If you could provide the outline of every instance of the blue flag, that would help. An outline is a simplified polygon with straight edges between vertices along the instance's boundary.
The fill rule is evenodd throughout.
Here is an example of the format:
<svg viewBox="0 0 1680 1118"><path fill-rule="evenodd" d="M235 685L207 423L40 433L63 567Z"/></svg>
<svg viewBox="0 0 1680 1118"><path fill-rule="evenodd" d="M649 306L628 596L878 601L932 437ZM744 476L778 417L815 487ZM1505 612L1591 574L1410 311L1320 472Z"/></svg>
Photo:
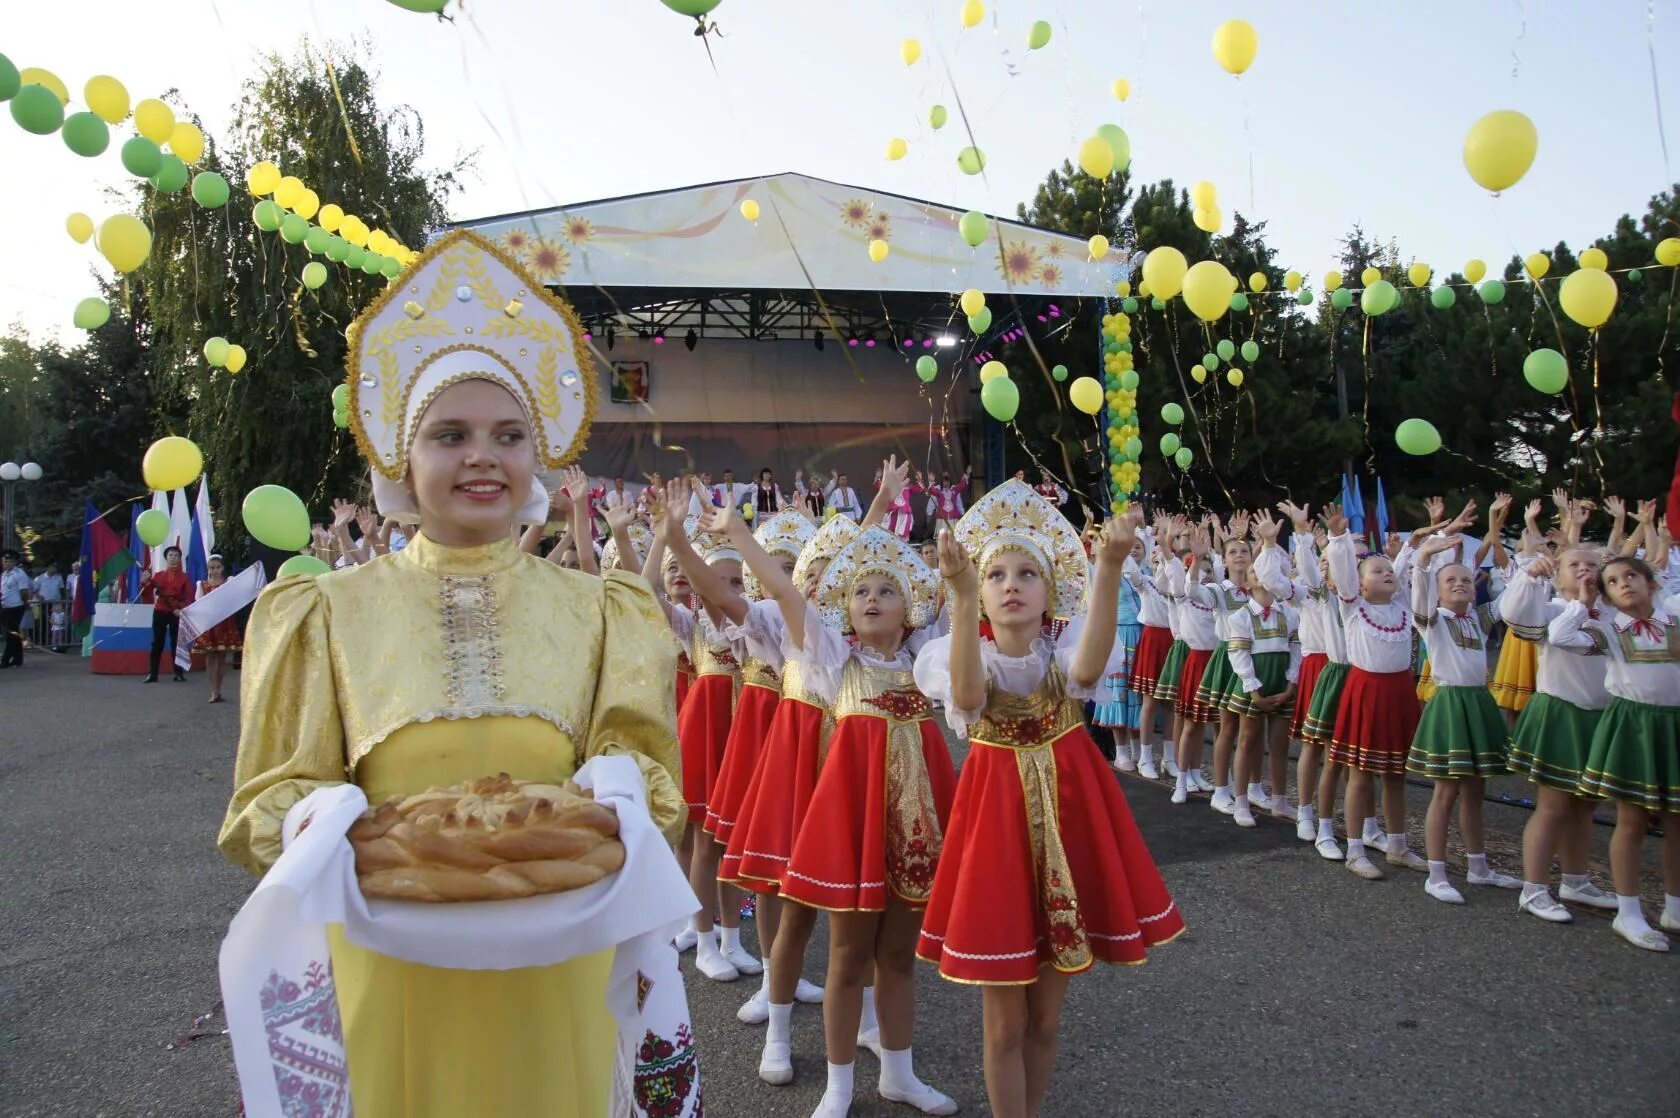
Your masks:
<svg viewBox="0 0 1680 1118"><path fill-rule="evenodd" d="M1363 537L1366 531L1365 526L1364 504L1358 476L1356 475L1351 479L1352 489L1352 505L1345 511L1349 521L1350 531L1353 535Z"/></svg>
<svg viewBox="0 0 1680 1118"><path fill-rule="evenodd" d="M1376 525L1379 536L1379 546L1386 544L1390 520L1385 500L1384 488L1381 478L1377 477L1377 488L1375 514Z"/></svg>
<svg viewBox="0 0 1680 1118"><path fill-rule="evenodd" d="M195 587L208 579L207 555L204 549L204 538L199 526L196 511L192 518L184 565L184 570L193 582Z"/></svg>
<svg viewBox="0 0 1680 1118"><path fill-rule="evenodd" d="M131 528L129 536L129 549L135 560L134 565L128 570L125 600L132 602L139 601L142 573L150 568L150 550L141 539L138 527L138 520L146 506L134 502L131 506Z"/></svg>

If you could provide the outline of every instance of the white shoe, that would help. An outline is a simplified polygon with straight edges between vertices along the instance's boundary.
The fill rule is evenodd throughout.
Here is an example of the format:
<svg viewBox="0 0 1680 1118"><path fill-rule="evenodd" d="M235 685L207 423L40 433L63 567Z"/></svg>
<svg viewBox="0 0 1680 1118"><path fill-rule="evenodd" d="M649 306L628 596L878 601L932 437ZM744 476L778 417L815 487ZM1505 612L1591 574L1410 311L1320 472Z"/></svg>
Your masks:
<svg viewBox="0 0 1680 1118"><path fill-rule="evenodd" d="M1148 760L1139 763L1138 771L1141 776L1152 781L1160 779L1160 772L1157 766L1153 760Z"/></svg>
<svg viewBox="0 0 1680 1118"><path fill-rule="evenodd" d="M1164 768L1167 777L1176 780L1180 771L1175 759L1169 757L1165 762Z"/></svg>
<svg viewBox="0 0 1680 1118"><path fill-rule="evenodd" d="M762 986L737 1011L737 1019L745 1024L752 1025L764 1024L768 1019L769 1004L767 991Z"/></svg>
<svg viewBox="0 0 1680 1118"><path fill-rule="evenodd" d="M1300 816L1297 820L1296 834L1299 841L1311 843L1316 841L1317 833L1316 823L1310 817Z"/></svg>
<svg viewBox="0 0 1680 1118"><path fill-rule="evenodd" d="M1368 856L1363 855L1346 863L1349 871L1365 880L1382 880L1386 876L1383 871L1374 864Z"/></svg>
<svg viewBox="0 0 1680 1118"><path fill-rule="evenodd" d="M1192 771L1189 775L1190 781L1195 790L1206 793L1211 793L1215 791L1215 787L1199 769Z"/></svg>
<svg viewBox="0 0 1680 1118"><path fill-rule="evenodd" d="M822 1004L826 995L824 988L800 978L796 988L795 1001L806 1004Z"/></svg>
<svg viewBox="0 0 1680 1118"><path fill-rule="evenodd" d="M1546 921L1560 923L1572 922L1573 915L1549 893L1544 891L1534 896L1526 899L1519 898L1519 912L1527 912Z"/></svg>
<svg viewBox="0 0 1680 1118"><path fill-rule="evenodd" d="M878 1026L872 1028L860 1030L857 1037L857 1045L861 1048L871 1051L879 1061L882 1051Z"/></svg>
<svg viewBox="0 0 1680 1118"><path fill-rule="evenodd" d="M1216 790L1213 794L1209 804L1211 808L1217 812L1228 815L1233 814L1236 808L1234 795L1228 791Z"/></svg>
<svg viewBox="0 0 1680 1118"><path fill-rule="evenodd" d="M958 1105L954 1100L926 1084L918 1081L913 1087L905 1091L889 1088L884 1085L879 1087L880 1096L889 1101L907 1104L915 1107L923 1113L930 1115L951 1115L957 1113Z"/></svg>
<svg viewBox="0 0 1680 1118"><path fill-rule="evenodd" d="M1257 822L1251 809L1247 805L1238 804L1233 807L1232 815L1235 822L1239 827L1252 828L1256 826Z"/></svg>
<svg viewBox="0 0 1680 1118"><path fill-rule="evenodd" d="M1409 848L1407 848L1398 853L1390 852L1386 853L1386 860L1388 864L1428 873L1428 861Z"/></svg>
<svg viewBox="0 0 1680 1118"><path fill-rule="evenodd" d="M1296 820L1298 816L1295 808L1289 805L1287 799L1283 797L1273 796L1269 803L1269 812L1273 817L1286 820Z"/></svg>
<svg viewBox="0 0 1680 1118"><path fill-rule="evenodd" d="M762 1052L758 1072L760 1079L768 1084L780 1086L790 1084L795 1076L791 1060L791 1044L787 1042L766 1042Z"/></svg>
<svg viewBox="0 0 1680 1118"><path fill-rule="evenodd" d="M812 1118L845 1118L851 1111L851 1099L836 1100L825 1092L816 1109L812 1114Z"/></svg>
<svg viewBox="0 0 1680 1118"><path fill-rule="evenodd" d="M1425 885L1425 891L1433 898L1444 903L1460 905L1465 903L1463 896L1450 882L1439 882L1427 881Z"/></svg>
<svg viewBox="0 0 1680 1118"><path fill-rule="evenodd" d="M1117 771L1125 773L1130 773L1136 771L1136 765L1133 759L1128 755L1120 753L1112 763L1112 767Z"/></svg>
<svg viewBox="0 0 1680 1118"><path fill-rule="evenodd" d="M739 979L739 970L714 946L710 951L696 951L695 966L698 971L710 979L720 982L731 982Z"/></svg>
<svg viewBox="0 0 1680 1118"><path fill-rule="evenodd" d="M1680 920L1671 919L1666 910L1659 917L1659 927L1665 930L1680 933Z"/></svg>
<svg viewBox="0 0 1680 1118"><path fill-rule="evenodd" d="M1492 887L1506 889L1517 889L1521 887L1522 882L1511 876L1490 869L1489 873L1482 875L1472 872L1467 875L1467 880L1470 885Z"/></svg>
<svg viewBox="0 0 1680 1118"><path fill-rule="evenodd" d="M1322 858L1332 861L1343 861L1345 856L1341 847L1334 838L1318 839L1315 844L1316 851Z"/></svg>
<svg viewBox="0 0 1680 1118"><path fill-rule="evenodd" d="M1565 884L1561 885L1559 892L1561 900L1598 909L1613 910L1617 908L1616 898L1612 895L1604 892L1589 881L1585 886L1578 888ZM1680 932L1680 926L1672 929Z"/></svg>
<svg viewBox="0 0 1680 1118"><path fill-rule="evenodd" d="M679 954L694 949L698 942L698 932L692 927L687 927L674 938L673 945Z"/></svg>
<svg viewBox="0 0 1680 1118"><path fill-rule="evenodd" d="M1171 803L1176 804L1185 804L1188 800L1188 793L1186 789L1176 786L1171 796Z"/></svg>
<svg viewBox="0 0 1680 1118"><path fill-rule="evenodd" d="M1620 936L1635 946L1654 952L1667 952L1670 946L1667 937L1660 932L1647 926L1645 930L1636 932L1631 929L1619 914L1613 921L1612 928Z"/></svg>
<svg viewBox="0 0 1680 1118"><path fill-rule="evenodd" d="M748 953L744 948L730 949L720 948L720 954L740 975L757 976L762 974L763 970L762 962Z"/></svg>

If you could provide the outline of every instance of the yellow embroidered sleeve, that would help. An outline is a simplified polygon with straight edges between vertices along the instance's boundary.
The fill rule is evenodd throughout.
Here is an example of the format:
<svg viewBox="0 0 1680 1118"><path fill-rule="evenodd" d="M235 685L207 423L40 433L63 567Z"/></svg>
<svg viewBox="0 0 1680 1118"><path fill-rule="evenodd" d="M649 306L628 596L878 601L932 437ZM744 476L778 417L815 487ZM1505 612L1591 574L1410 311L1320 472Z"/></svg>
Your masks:
<svg viewBox="0 0 1680 1118"><path fill-rule="evenodd" d="M327 604L312 579L282 581L261 595L254 608L246 638L241 685L241 733L234 775L235 790L217 842L226 857L252 873L262 874L278 859L282 848L281 831L286 812L318 787L347 782L343 733L329 650Z"/></svg>
<svg viewBox="0 0 1680 1118"><path fill-rule="evenodd" d="M646 783L650 813L656 825L674 842L680 836L684 810L680 787L680 754L677 746L674 689L676 654L668 634L668 625L647 583L639 577L614 570L605 573L603 611L604 636L591 717L584 747L585 757L623 752L636 758Z"/></svg>

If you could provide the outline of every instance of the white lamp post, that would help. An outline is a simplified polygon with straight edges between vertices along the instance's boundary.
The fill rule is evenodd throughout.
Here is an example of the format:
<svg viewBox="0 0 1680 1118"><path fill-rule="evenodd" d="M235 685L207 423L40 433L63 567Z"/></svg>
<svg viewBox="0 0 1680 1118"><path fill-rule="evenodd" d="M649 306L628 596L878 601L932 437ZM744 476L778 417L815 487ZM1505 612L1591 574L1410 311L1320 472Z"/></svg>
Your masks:
<svg viewBox="0 0 1680 1118"><path fill-rule="evenodd" d="M0 537L6 548L14 547L14 489L18 482L35 482L41 479L43 471L37 463L27 462L21 465L9 461L0 464L0 481L3 485L4 506L3 511L4 524L3 533Z"/></svg>

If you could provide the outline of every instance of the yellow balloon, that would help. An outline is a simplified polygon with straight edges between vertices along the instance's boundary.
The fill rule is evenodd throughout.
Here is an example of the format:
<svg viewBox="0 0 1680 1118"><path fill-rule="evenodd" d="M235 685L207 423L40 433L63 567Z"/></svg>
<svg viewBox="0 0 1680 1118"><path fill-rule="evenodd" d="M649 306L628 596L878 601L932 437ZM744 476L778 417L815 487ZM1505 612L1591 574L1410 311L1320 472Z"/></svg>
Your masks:
<svg viewBox="0 0 1680 1118"><path fill-rule="evenodd" d="M981 368L980 377L982 384L999 377L1007 376L1007 367L1000 361L992 360L985 363Z"/></svg>
<svg viewBox="0 0 1680 1118"><path fill-rule="evenodd" d="M66 229L71 238L80 244L85 244L95 232L95 227L90 217L83 213L78 212L69 214L66 221Z"/></svg>
<svg viewBox="0 0 1680 1118"><path fill-rule="evenodd" d="M1190 267L1183 279L1183 297L1186 306L1202 320L1212 322L1226 314L1230 308L1231 297L1237 286L1237 280L1222 263L1205 259Z"/></svg>
<svg viewBox="0 0 1680 1118"><path fill-rule="evenodd" d="M99 226L95 239L96 248L118 272L126 274L138 268L149 256L152 240L150 229L138 218L127 214L119 214L108 218Z"/></svg>
<svg viewBox="0 0 1680 1118"><path fill-rule="evenodd" d="M1143 279L1153 294L1165 300L1178 295L1181 290L1188 267L1186 259L1178 249L1168 246L1163 246L1150 251L1144 259L1142 270Z"/></svg>
<svg viewBox="0 0 1680 1118"><path fill-rule="evenodd" d="M986 306L985 295L977 289L970 288L964 291L959 298L959 305L965 315L972 316L977 314Z"/></svg>
<svg viewBox="0 0 1680 1118"><path fill-rule="evenodd" d="M1245 378L1243 371L1238 368L1232 368L1227 373L1226 378L1229 384L1233 387L1241 387Z"/></svg>
<svg viewBox="0 0 1680 1118"><path fill-rule="evenodd" d="M1116 283L1116 294L1122 298L1130 296L1132 292L1132 286L1130 282L1125 280L1121 280Z"/></svg>
<svg viewBox="0 0 1680 1118"><path fill-rule="evenodd" d="M144 482L152 490L167 491L186 487L203 475L203 456L201 450L189 439L179 436L168 436L155 441L145 453L142 464Z"/></svg>
<svg viewBox="0 0 1680 1118"><path fill-rule="evenodd" d="M1101 385L1093 378L1086 376L1075 380L1069 389L1069 400L1077 409L1086 414L1094 415L1101 411L1104 401Z"/></svg>
<svg viewBox="0 0 1680 1118"><path fill-rule="evenodd" d="M1338 270L1330 270L1325 274L1324 281L1325 290L1332 293L1342 287L1343 279L1342 273Z"/></svg>
<svg viewBox="0 0 1680 1118"><path fill-rule="evenodd" d="M1536 252L1526 257L1524 261L1525 270L1530 277L1534 279L1542 278L1549 272L1550 260L1545 254Z"/></svg>
<svg viewBox="0 0 1680 1118"><path fill-rule="evenodd" d="M1473 180L1485 189L1497 194L1518 182L1530 168L1537 153L1538 137L1534 124L1525 114L1512 110L1500 110L1487 114L1474 123L1466 136L1463 149L1463 161Z"/></svg>
<svg viewBox="0 0 1680 1118"><path fill-rule="evenodd" d="M1420 262L1415 262L1408 268L1408 278L1413 287L1422 287L1428 284L1432 274L1432 270L1428 264Z"/></svg>
<svg viewBox="0 0 1680 1118"><path fill-rule="evenodd" d="M1109 240L1104 236L1100 234L1091 237L1088 243L1089 254L1093 260L1102 260L1107 254L1110 247Z"/></svg>
<svg viewBox="0 0 1680 1118"><path fill-rule="evenodd" d="M961 10L961 22L965 28L972 28L978 25L985 15L985 7L981 0L965 0Z"/></svg>
<svg viewBox="0 0 1680 1118"><path fill-rule="evenodd" d="M896 161L905 157L909 149L907 141L902 138L895 137L889 141L886 151L886 158L891 161Z"/></svg>
<svg viewBox="0 0 1680 1118"><path fill-rule="evenodd" d="M368 250L375 253L384 254L387 250L387 235L381 230L375 229L370 231L367 241Z"/></svg>
<svg viewBox="0 0 1680 1118"><path fill-rule="evenodd" d="M116 78L106 75L100 75L89 79L84 88L84 99L89 108L108 123L115 124L127 119L130 109L130 96L124 85Z"/></svg>
<svg viewBox="0 0 1680 1118"><path fill-rule="evenodd" d="M1616 305L1618 292L1614 279L1605 271L1597 269L1582 269L1565 278L1559 289L1559 302L1566 314L1574 321L1590 329L1598 328L1609 318Z"/></svg>
<svg viewBox="0 0 1680 1118"><path fill-rule="evenodd" d="M318 195L312 190L305 188L301 196L292 207L293 212L299 216L308 219L316 215L320 207Z"/></svg>
<svg viewBox="0 0 1680 1118"><path fill-rule="evenodd" d="M243 347L237 344L230 344L224 364L225 370L231 374L236 374L244 368L247 362L247 354Z"/></svg>
<svg viewBox="0 0 1680 1118"><path fill-rule="evenodd" d="M361 248L367 244L369 231L364 222L353 214L345 217L340 227L340 233L349 243Z"/></svg>
<svg viewBox="0 0 1680 1118"><path fill-rule="evenodd" d="M318 224L329 233L333 233L338 230L345 217L344 211L335 203L328 203L320 208L317 217ZM747 206L751 205L754 209L749 218L756 219L757 213L757 204L750 200L744 202L742 211L745 216Z"/></svg>
<svg viewBox="0 0 1680 1118"><path fill-rule="evenodd" d="M251 195L260 197L272 194L281 180L281 173L274 163L265 160L252 165L247 172L247 183L248 191Z"/></svg>
<svg viewBox="0 0 1680 1118"><path fill-rule="evenodd" d="M876 263L884 261L890 253L890 246L886 240L875 239L870 242L868 248L868 253L871 260Z"/></svg>
<svg viewBox="0 0 1680 1118"><path fill-rule="evenodd" d="M196 125L185 121L177 121L172 128L168 142L171 151L184 162L188 164L197 163L203 155L205 140L203 133Z"/></svg>
<svg viewBox="0 0 1680 1118"><path fill-rule="evenodd" d="M1249 289L1255 292L1261 292L1265 291L1268 285L1268 279L1263 273L1257 271L1249 276Z"/></svg>
<svg viewBox="0 0 1680 1118"><path fill-rule="evenodd" d="M1083 142L1078 151L1078 162L1081 169L1093 178L1104 179L1112 172L1114 165L1114 157L1113 150L1105 139L1099 137L1090 137Z"/></svg>
<svg viewBox="0 0 1680 1118"><path fill-rule="evenodd" d="M1248 69L1256 56L1259 36L1251 24L1239 19L1231 19L1220 25L1215 31L1212 42L1212 52L1217 62L1229 73L1240 75Z"/></svg>
<svg viewBox="0 0 1680 1118"><path fill-rule="evenodd" d="M1128 80L1123 78L1117 78L1113 83L1111 89L1114 97L1118 100L1123 102L1128 100L1130 92L1130 84Z"/></svg>
<svg viewBox="0 0 1680 1118"><path fill-rule="evenodd" d="M1193 211L1193 220L1197 227L1205 232L1212 233L1217 233L1222 224L1222 212L1216 207L1198 208Z"/></svg>
<svg viewBox="0 0 1680 1118"><path fill-rule="evenodd" d="M273 198L278 204L287 209L291 209L301 197L305 188L303 183L297 177L288 175L280 179L273 191Z"/></svg>
<svg viewBox="0 0 1680 1118"><path fill-rule="evenodd" d="M1303 278L1300 272L1292 269L1286 272L1285 279L1285 284L1286 290L1292 293L1298 291L1302 284Z"/></svg>
<svg viewBox="0 0 1680 1118"><path fill-rule="evenodd" d="M1474 258L1466 263L1463 272L1466 280L1471 283L1479 283L1486 274L1486 264L1478 258Z"/></svg>
<svg viewBox="0 0 1680 1118"><path fill-rule="evenodd" d="M1582 251L1578 259L1579 266L1583 268L1591 268L1603 270L1608 267L1607 253L1595 246Z"/></svg>
<svg viewBox="0 0 1680 1118"><path fill-rule="evenodd" d="M1193 208L1202 209L1213 209L1217 207L1217 189L1210 181L1202 180L1194 184L1191 193Z"/></svg>
<svg viewBox="0 0 1680 1118"><path fill-rule="evenodd" d="M176 122L173 110L162 101L154 98L141 100L134 108L134 116L136 129L141 135L157 144L164 144L170 139Z"/></svg>
<svg viewBox="0 0 1680 1118"><path fill-rule="evenodd" d="M63 106L69 103L68 89L62 80L53 72L37 67L29 67L21 70L18 75L20 86L38 84L53 92Z"/></svg>
<svg viewBox="0 0 1680 1118"><path fill-rule="evenodd" d="M1680 239L1671 237L1659 242L1655 250L1655 258L1659 264L1666 266L1680 265Z"/></svg>
<svg viewBox="0 0 1680 1118"><path fill-rule="evenodd" d="M1147 281L1141 279L1136 288L1136 294L1139 299L1149 298L1153 293Z"/></svg>
<svg viewBox="0 0 1680 1118"><path fill-rule="evenodd" d="M745 220L757 221L760 215L760 208L757 201L749 198L741 202L740 211ZM321 223L325 228L326 218L326 212L324 208L321 215Z"/></svg>
<svg viewBox="0 0 1680 1118"><path fill-rule="evenodd" d="M1207 370L1199 363L1191 366L1191 374L1193 379L1199 384L1204 383L1207 377Z"/></svg>
<svg viewBox="0 0 1680 1118"><path fill-rule="evenodd" d="M1361 272L1361 281L1364 286L1369 287L1383 278L1381 270L1374 266L1368 266Z"/></svg>
<svg viewBox="0 0 1680 1118"><path fill-rule="evenodd" d="M918 39L908 38L901 43L901 56L905 65L912 65L920 59L922 52L922 48Z"/></svg>

